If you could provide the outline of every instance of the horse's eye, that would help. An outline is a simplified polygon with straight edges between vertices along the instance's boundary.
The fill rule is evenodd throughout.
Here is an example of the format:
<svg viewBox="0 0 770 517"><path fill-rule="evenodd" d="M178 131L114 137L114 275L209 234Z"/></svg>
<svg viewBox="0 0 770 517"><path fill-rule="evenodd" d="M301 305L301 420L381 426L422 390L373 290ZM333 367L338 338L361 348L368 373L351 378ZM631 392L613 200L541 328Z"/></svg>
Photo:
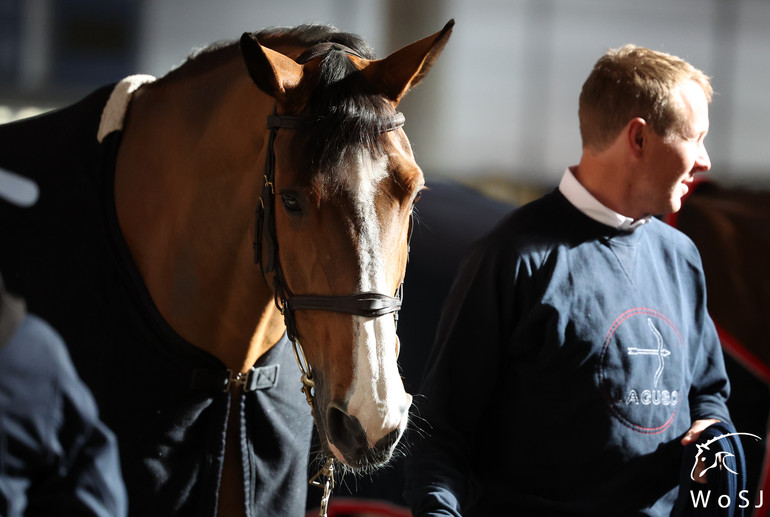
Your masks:
<svg viewBox="0 0 770 517"><path fill-rule="evenodd" d="M281 196L282 203L285 209L289 212L297 213L301 211L301 205L298 199L294 195L283 193Z"/></svg>
<svg viewBox="0 0 770 517"><path fill-rule="evenodd" d="M423 191L419 191L415 196L413 203L417 203L421 198L423 193L421 192Z"/></svg>

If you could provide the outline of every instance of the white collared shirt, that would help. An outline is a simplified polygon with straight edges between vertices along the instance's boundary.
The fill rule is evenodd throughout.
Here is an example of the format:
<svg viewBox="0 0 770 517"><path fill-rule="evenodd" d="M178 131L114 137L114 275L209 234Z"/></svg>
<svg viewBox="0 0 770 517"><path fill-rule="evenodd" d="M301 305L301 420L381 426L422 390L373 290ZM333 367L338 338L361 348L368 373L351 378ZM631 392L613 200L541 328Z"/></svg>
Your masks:
<svg viewBox="0 0 770 517"><path fill-rule="evenodd" d="M565 197L572 204L584 214L594 220L610 227L626 231L632 231L649 221L652 217L648 216L635 220L618 213L599 202L578 180L575 176L571 168L566 168L559 185L559 190Z"/></svg>

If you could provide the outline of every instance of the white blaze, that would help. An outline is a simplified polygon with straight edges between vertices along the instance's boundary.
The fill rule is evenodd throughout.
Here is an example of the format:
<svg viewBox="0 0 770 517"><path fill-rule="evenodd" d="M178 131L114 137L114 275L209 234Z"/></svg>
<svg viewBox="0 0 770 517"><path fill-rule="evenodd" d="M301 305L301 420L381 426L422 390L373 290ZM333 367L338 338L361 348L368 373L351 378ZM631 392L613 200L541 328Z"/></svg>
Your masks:
<svg viewBox="0 0 770 517"><path fill-rule="evenodd" d="M396 364L396 336L394 319L391 315L375 318L353 316L353 333L355 341L355 374L348 404L348 413L358 419L366 432L369 444L373 445L380 439L399 426L405 426L404 410L408 404L408 396L405 392ZM345 181L356 211L356 216L361 224L358 247L361 276L359 288L361 292L375 292L391 295L386 279L379 223L375 203L375 197L379 184L388 174L388 160L386 155L374 161L369 154L360 152L355 158L353 166L349 168Z"/></svg>

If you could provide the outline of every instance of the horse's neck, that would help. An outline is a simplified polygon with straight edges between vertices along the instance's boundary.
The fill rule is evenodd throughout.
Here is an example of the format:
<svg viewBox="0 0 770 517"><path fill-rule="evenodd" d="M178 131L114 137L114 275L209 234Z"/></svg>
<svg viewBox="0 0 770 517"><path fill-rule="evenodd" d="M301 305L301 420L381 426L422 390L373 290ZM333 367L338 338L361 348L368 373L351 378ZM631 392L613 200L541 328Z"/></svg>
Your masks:
<svg viewBox="0 0 770 517"><path fill-rule="evenodd" d="M253 261L254 214L261 187L264 140L258 120L266 117L272 106L253 84L236 62L212 72L173 84L152 86L138 91L129 109L116 168L116 205L121 226L133 256L154 301L165 319L183 338L219 357L231 368L245 370L280 337L283 331L282 319L272 303L272 294Z"/></svg>

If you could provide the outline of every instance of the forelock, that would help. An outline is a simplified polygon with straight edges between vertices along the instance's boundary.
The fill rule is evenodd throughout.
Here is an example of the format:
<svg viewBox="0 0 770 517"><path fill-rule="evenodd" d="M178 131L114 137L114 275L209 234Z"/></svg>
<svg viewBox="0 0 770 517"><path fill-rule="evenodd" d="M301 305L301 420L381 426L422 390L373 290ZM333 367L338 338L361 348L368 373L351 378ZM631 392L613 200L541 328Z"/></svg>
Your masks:
<svg viewBox="0 0 770 517"><path fill-rule="evenodd" d="M358 149L369 153L375 158L385 153L382 136L384 122L395 114L394 107L381 95L376 93L360 71L348 57L347 50L340 48L332 48L321 59L318 69L318 78L303 114L311 121L310 125L296 136L301 140L304 157L314 173L329 176L345 166Z"/></svg>

